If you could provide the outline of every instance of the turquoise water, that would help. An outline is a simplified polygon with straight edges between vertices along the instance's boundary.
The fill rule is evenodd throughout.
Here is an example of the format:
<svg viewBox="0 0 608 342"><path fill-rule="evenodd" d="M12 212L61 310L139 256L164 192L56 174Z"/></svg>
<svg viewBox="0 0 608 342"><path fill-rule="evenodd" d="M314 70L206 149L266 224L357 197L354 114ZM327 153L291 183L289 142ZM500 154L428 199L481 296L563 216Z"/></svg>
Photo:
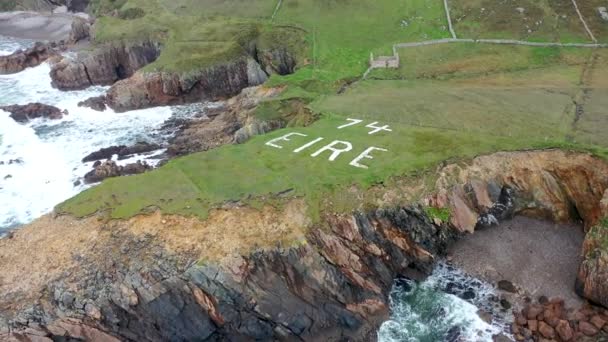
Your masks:
<svg viewBox="0 0 608 342"><path fill-rule="evenodd" d="M411 280L401 279L396 281L390 296L391 306L391 313L390 320L382 324L378 332L378 342L435 342L446 341L455 342L492 341L492 336L501 333L507 333L510 321L508 312L500 307L494 287L444 263L439 263L430 277L419 284ZM479 308L492 315L492 322L489 324L482 320L477 313Z"/></svg>

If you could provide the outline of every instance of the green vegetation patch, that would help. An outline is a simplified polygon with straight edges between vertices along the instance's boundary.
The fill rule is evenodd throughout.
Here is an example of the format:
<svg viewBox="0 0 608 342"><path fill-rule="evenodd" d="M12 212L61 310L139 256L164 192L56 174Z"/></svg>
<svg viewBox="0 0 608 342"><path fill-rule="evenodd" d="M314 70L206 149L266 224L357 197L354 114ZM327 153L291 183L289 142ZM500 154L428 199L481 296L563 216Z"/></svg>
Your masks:
<svg viewBox="0 0 608 342"><path fill-rule="evenodd" d="M157 61L147 66L147 70L157 70L183 72L193 72L209 66L230 62L236 59L255 55L256 48L263 49L282 48L288 50L296 59L307 54L306 31L273 24L268 21L242 15L238 11L226 16L220 16L206 11L204 2L198 6L191 6L187 12L176 14L171 8L167 8L168 2L157 0L135 0L117 1L106 0L95 4L95 11L117 13L99 18L95 26L95 43L111 43L117 41L131 41L152 40L161 42L163 46L162 52ZM184 4L188 2L176 0L174 4ZM214 5L220 3L211 1ZM226 5L234 2L227 1Z"/></svg>
<svg viewBox="0 0 608 342"><path fill-rule="evenodd" d="M560 66L566 69L570 66L582 66L591 54L593 50L576 48L513 46L470 43L452 43L446 44L397 49L401 59L400 69L375 69L368 78L385 79L403 79L422 78L445 79L457 77L465 77L478 76L554 66Z"/></svg>
<svg viewBox="0 0 608 342"><path fill-rule="evenodd" d="M485 0L449 0L451 15L457 35L462 38L492 38L515 39L533 41L571 42L589 42L589 39L571 1L567 0L517 0L507 1Z"/></svg>
<svg viewBox="0 0 608 342"><path fill-rule="evenodd" d="M449 208L425 207L425 212L429 218L433 219L437 219L441 221L442 222L448 222L450 218L451 214Z"/></svg>
<svg viewBox="0 0 608 342"><path fill-rule="evenodd" d="M107 210L112 217L127 217L149 209L159 208L165 213L188 214L205 217L210 209L229 201L240 201L253 204L286 194L306 198L313 218L318 216L325 199L338 199L350 185L365 189L373 185L386 184L392 179L412 175L429 168L446 159L472 157L479 154L502 150L568 146L567 139L575 113L571 109L572 97L577 91L582 66L572 66L570 71L558 66L553 68L535 69L496 76L447 80L388 81L374 80L359 82L343 93L319 98L306 107L300 96L295 96L262 103L255 114L261 119L274 120L288 113L306 109L321 114L321 119L306 127L292 127L254 138L244 144L227 146L173 160L161 168L141 175L110 179L58 206L58 210L80 216L88 215L100 210ZM346 141L352 149L339 154L332 162L329 150L312 157L320 148L337 140L336 148L343 148ZM366 204L359 199L340 204L340 210L346 211ZM288 133L298 133L271 143L267 143ZM374 147L368 154L374 158L360 157L369 147ZM605 149L596 148L596 152L605 154ZM357 167L352 163L365 165L369 168ZM446 216L439 210L436 215Z"/></svg>

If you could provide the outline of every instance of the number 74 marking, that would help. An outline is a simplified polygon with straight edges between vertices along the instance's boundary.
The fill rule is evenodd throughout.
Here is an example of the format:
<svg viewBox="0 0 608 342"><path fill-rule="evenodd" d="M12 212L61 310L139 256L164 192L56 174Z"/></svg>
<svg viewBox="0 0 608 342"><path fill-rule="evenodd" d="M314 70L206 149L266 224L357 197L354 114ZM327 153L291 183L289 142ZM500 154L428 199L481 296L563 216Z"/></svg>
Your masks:
<svg viewBox="0 0 608 342"><path fill-rule="evenodd" d="M389 128L391 127L387 125L381 126L375 126L379 123L377 122L373 122L369 124L364 127L370 128L374 128L368 134L370 135L381 131L385 131L392 132L392 129ZM337 127L337 129L341 129L347 127L359 124L360 123L364 120L347 118L346 120L350 122L348 123Z"/></svg>

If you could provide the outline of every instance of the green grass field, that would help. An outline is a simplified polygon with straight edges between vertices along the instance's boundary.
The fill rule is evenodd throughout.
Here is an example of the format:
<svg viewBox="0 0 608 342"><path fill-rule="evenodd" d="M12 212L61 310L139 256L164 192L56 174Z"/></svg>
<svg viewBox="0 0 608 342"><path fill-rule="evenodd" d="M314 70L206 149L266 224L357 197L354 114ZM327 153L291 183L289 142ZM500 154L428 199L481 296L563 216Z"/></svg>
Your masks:
<svg viewBox="0 0 608 342"><path fill-rule="evenodd" d="M505 1L483 0L450 0L451 15L457 35L462 38L493 38L516 39L532 41L571 42L589 42L590 40L584 29L570 0L521 0Z"/></svg>
<svg viewBox="0 0 608 342"><path fill-rule="evenodd" d="M369 53L389 54L394 43L449 37L442 1L284 0L275 17L271 18L277 4L273 1L161 0L98 0L123 12L139 14L134 19L102 18L97 37L100 42L154 35L165 39L165 49L159 60L148 67L183 71L212 64L243 52L238 49L251 40L264 44L301 42L304 61L293 75L271 77L267 86L286 85L287 89L279 97L262 103L256 111L257 118L263 120L285 118L292 127L256 137L244 144L227 146L173 160L159 169L141 175L109 179L58 206L57 211L86 216L102 210L112 217L123 218L145 211L159 209L165 212L205 217L210 209L235 200L256 206L262 203L280 203L286 197L298 196L306 199L313 217L318 218L329 201L332 210L347 211L375 202L365 197L348 197L346 189L358 188L363 192L373 186L385 186L432 168L442 161L469 157L495 151L550 147L564 147L590 150L604 157L608 156L606 101L608 90L606 53L582 49L573 49L457 44L400 49L402 67L395 70L375 70L367 80L344 85L359 78L366 69ZM466 14L457 26L488 33L507 34L509 38L544 39L553 34L552 39L585 40L569 17L553 31L540 24L534 35L519 36L499 25L502 17L476 18ZM312 158L311 153L334 140L352 143L352 150L339 155L334 161L328 161L329 151ZM562 2L521 2L542 18L561 13ZM362 159L370 168L357 168L348 163L371 146L388 150L372 152L373 159ZM302 133L282 142L281 150L267 145L267 141L291 132ZM372 122L390 126L392 131L368 135ZM295 149L319 137L324 139L298 154ZM486 6L484 2L459 0L460 7ZM349 118L364 120L360 124L338 130ZM303 37L285 36L285 27L303 32ZM590 67L591 53L597 54L595 63ZM585 114L577 117L577 109L582 105ZM146 15L129 10L142 7ZM310 117L320 118L311 124Z"/></svg>

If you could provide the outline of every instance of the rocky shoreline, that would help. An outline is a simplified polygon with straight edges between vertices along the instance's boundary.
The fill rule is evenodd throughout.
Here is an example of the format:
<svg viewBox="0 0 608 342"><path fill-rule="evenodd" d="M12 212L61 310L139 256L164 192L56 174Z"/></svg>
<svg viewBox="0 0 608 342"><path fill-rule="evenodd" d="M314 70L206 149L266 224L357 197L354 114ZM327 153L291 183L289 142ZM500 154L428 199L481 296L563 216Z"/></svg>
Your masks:
<svg viewBox="0 0 608 342"><path fill-rule="evenodd" d="M449 222L429 217L419 205L379 209L347 215L324 216L325 228L311 225L305 218L305 207L297 199L282 210L266 208L260 211L234 206L216 210L206 221L156 214L124 220L106 220L95 217L78 220L66 216L46 217L16 232L12 238L0 241L0 263L5 271L5 284L0 285L0 307L4 313L2 325L6 338L51 338L60 336L150 341L201 338L216 340L235 338L326 340L367 340L388 314L388 293L395 277L408 273L409 268L428 273L453 239L467 231L519 214L548 218L560 222L582 218L588 228L595 225L608 209L600 204L608 186L608 164L587 154L558 151L532 151L496 154L477 158L467 165L450 165L443 168L435 190L422 204L448 208L452 214ZM595 303L606 305L606 297L594 297L608 283L600 271L579 280L587 285L578 292ZM55 233L73 242L68 250L49 256L39 244L52 246ZM279 229L275 233L258 235L265 240L259 245L246 235L258 229ZM40 253L35 257L15 253L24 242ZM29 276L17 271L25 261L33 268ZM587 259L599 270L607 266L600 261ZM222 239L237 247L232 253ZM268 241L267 236L285 240ZM212 234L213 229L219 229L222 234Z"/></svg>

